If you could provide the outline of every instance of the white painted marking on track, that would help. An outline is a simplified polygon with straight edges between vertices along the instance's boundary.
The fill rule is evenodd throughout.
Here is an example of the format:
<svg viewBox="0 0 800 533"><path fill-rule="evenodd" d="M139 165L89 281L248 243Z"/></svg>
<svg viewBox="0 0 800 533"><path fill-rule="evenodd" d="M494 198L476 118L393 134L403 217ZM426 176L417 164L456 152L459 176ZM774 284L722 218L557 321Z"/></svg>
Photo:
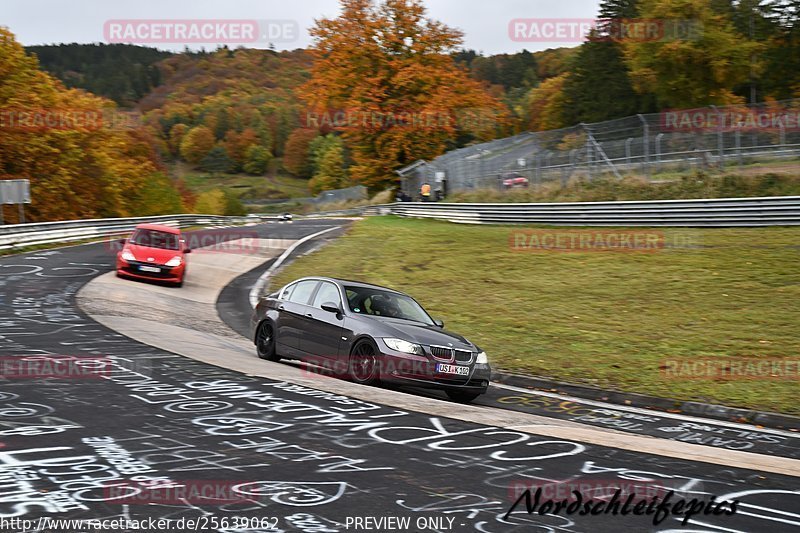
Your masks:
<svg viewBox="0 0 800 533"><path fill-rule="evenodd" d="M504 384L492 383L492 386L518 392L570 401L601 408L635 413L700 423L710 425L719 426L796 438L800 438L800 433L792 432L769 428L757 428L751 425L705 418L662 411L652 410L624 405L603 402L549 392L527 389Z"/></svg>
<svg viewBox="0 0 800 533"><path fill-rule="evenodd" d="M249 293L249 300L252 308L255 308L259 300L259 295L269 278L274 272L293 252L300 245L316 237L333 230L341 228L341 226L334 226L304 237L285 250L283 254L260 276Z"/></svg>

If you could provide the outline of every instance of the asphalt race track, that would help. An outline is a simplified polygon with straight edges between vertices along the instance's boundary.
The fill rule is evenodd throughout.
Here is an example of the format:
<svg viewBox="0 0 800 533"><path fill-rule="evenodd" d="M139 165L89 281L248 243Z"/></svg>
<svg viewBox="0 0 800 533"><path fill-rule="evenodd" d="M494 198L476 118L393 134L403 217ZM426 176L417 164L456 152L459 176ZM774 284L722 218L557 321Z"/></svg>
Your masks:
<svg viewBox="0 0 800 533"><path fill-rule="evenodd" d="M4 372L0 395L0 531L80 531L44 519L172 519L170 526L156 529L221 531L480 531L484 532L739 531L797 531L800 524L800 470L774 474L622 450L570 440L560 440L410 411L226 370L133 341L89 319L76 305L76 293L89 281L113 269L113 252L103 243L10 256L0 259L0 359L7 368L23 361L46 365L57 359L75 369L70 377L41 378ZM527 514L523 503L504 520L520 488L556 483L595 487L624 482L662 493L675 489L672 501L716 498L717 502L739 500L734 516L701 513L682 528L682 516L668 516L656 527L652 515ZM570 406L558 411L534 393L494 389L485 404L569 418L590 414ZM216 304L221 317L236 330L248 311L241 295L269 262L229 284ZM796 437L750 429L757 437L727 435L723 440L754 442L744 451L797 458ZM342 221L306 221L289 224L266 224L249 228L263 238L296 239ZM635 429L642 434L656 434L663 421L651 421ZM102 371L89 372L101 358ZM609 423L583 420L601 428ZM706 435L717 433L712 429L697 430ZM686 421L669 420L676 428Z"/></svg>

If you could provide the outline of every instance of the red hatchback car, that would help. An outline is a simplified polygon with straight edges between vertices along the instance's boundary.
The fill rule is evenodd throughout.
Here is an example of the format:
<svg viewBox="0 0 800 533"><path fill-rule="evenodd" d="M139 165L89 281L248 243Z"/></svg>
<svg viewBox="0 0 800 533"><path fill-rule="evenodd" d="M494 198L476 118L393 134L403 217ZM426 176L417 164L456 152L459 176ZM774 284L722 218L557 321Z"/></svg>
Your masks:
<svg viewBox="0 0 800 533"><path fill-rule="evenodd" d="M129 239L123 241L124 247L117 255L117 275L121 277L164 281L172 283L180 287L183 283L186 271L186 254L191 251L186 245L179 229L166 226L151 224L142 224L137 226Z"/></svg>

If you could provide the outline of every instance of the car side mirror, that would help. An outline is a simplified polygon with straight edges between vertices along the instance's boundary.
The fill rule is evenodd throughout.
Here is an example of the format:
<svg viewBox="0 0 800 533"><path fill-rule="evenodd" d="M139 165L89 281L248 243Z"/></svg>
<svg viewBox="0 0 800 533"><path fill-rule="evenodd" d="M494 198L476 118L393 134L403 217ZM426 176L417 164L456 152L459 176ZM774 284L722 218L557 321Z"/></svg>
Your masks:
<svg viewBox="0 0 800 533"><path fill-rule="evenodd" d="M444 328L444 322L440 319L434 319L434 323L437 327L442 328Z"/></svg>
<svg viewBox="0 0 800 533"><path fill-rule="evenodd" d="M342 313L342 311L338 304L336 304L332 302L326 302L321 305L322 310L337 314L337 315Z"/></svg>
<svg viewBox="0 0 800 533"><path fill-rule="evenodd" d="M184 249L184 253L187 254L187 253L191 253L193 251L188 247Z"/></svg>
<svg viewBox="0 0 800 533"><path fill-rule="evenodd" d="M127 243L128 239L127 238L123 238L119 240L119 244L123 245L123 246Z"/></svg>

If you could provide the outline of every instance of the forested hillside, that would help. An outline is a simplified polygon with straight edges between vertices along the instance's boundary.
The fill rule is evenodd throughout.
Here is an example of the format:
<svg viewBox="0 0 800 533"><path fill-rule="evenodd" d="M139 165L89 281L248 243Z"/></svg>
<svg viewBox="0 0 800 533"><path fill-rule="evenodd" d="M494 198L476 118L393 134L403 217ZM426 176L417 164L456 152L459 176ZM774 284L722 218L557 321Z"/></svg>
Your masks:
<svg viewBox="0 0 800 533"><path fill-rule="evenodd" d="M59 79L69 88L80 88L115 101L120 106L132 106L161 83L161 73L157 63L173 54L153 48L122 44L71 44L32 46L26 47L26 52L36 54L41 68Z"/></svg>

